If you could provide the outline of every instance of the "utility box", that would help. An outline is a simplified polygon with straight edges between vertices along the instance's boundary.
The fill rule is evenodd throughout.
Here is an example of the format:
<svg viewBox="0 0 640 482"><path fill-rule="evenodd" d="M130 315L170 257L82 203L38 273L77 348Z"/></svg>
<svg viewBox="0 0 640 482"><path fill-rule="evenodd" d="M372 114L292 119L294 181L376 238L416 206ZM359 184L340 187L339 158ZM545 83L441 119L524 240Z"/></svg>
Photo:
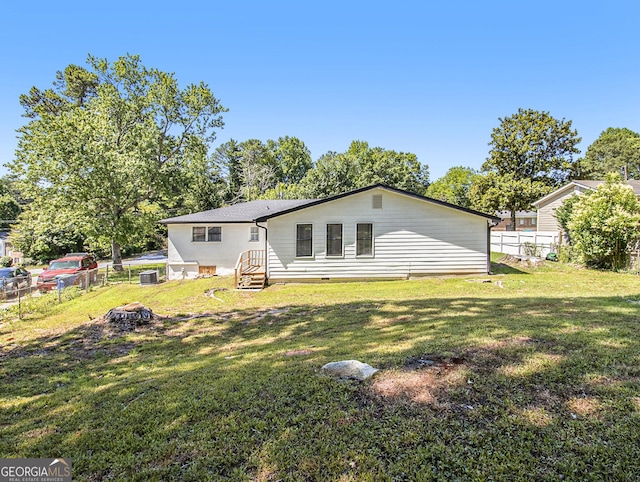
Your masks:
<svg viewBox="0 0 640 482"><path fill-rule="evenodd" d="M76 282L77 274L63 274L55 276L56 286L57 290L61 290L70 286L73 286Z"/></svg>
<svg viewBox="0 0 640 482"><path fill-rule="evenodd" d="M158 270L148 270L140 272L140 285L145 286L158 284Z"/></svg>

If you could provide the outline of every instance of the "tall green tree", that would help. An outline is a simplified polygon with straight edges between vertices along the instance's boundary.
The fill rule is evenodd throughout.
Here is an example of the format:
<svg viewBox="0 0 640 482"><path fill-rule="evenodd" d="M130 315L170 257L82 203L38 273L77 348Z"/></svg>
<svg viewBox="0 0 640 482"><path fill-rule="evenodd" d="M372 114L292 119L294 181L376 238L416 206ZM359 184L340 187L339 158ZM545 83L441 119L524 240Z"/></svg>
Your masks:
<svg viewBox="0 0 640 482"><path fill-rule="evenodd" d="M370 147L367 142L359 141L353 141L345 153L338 153L330 152L320 158L313 169L309 170L301 182L301 192L305 193L305 197L324 197L375 184L380 183L419 194L425 194L429 181L428 166L420 164L415 154L398 152L377 147Z"/></svg>
<svg viewBox="0 0 640 482"><path fill-rule="evenodd" d="M608 176L607 181L587 196L581 196L572 206L571 218L568 224L570 237L574 248L582 260L589 265L617 270L625 268L627 264L630 249L637 241L640 236L640 204L632 188L625 183L619 182L619 177Z"/></svg>
<svg viewBox="0 0 640 482"><path fill-rule="evenodd" d="M303 198L317 198L326 197L355 189L357 185L357 167L353 160L345 155L330 151L320 157L313 168L307 172L300 184L300 191L297 193Z"/></svg>
<svg viewBox="0 0 640 482"><path fill-rule="evenodd" d="M82 232L84 226L79 224L77 219L67 210L60 210L54 205L43 199L34 201L30 208L23 211L18 218L19 222L12 227L10 238L14 248L24 253L27 257L43 263L69 252L84 251L85 236Z"/></svg>
<svg viewBox="0 0 640 482"><path fill-rule="evenodd" d="M272 140L267 140L267 148L270 152L270 161L274 168L277 181L284 184L294 184L299 182L312 167L313 164L310 152L306 145L299 139L295 137L283 136L276 141Z"/></svg>
<svg viewBox="0 0 640 482"><path fill-rule="evenodd" d="M215 169L221 173L221 177L226 181L226 187L223 196L224 202L228 203L237 202L242 182L242 175L241 168L242 154L240 145L237 140L231 139L217 147L213 155L213 162Z"/></svg>
<svg viewBox="0 0 640 482"><path fill-rule="evenodd" d="M546 194L572 177L578 167L572 156L580 152L576 146L582 140L571 127L571 121L557 120L547 112L528 109L520 109L512 116L499 119L500 125L492 130L490 144L490 156L482 166L482 170L485 176L478 178L471 190L472 197L476 205L489 212L504 210L510 211L512 227L515 230L515 211L529 209L533 201Z"/></svg>
<svg viewBox="0 0 640 482"><path fill-rule="evenodd" d="M459 206L467 208L471 208L471 200L469 196L469 192L474 180L479 176L475 169L461 166L457 166L449 169L442 178L430 184L426 192L427 196Z"/></svg>
<svg viewBox="0 0 640 482"><path fill-rule="evenodd" d="M263 142L257 139L250 139L241 143L239 147L241 152L240 165L240 177L241 183L238 195L238 200L247 201L251 201L262 197L266 191L274 187L277 182L277 168L273 160L273 154Z"/></svg>
<svg viewBox="0 0 640 482"><path fill-rule="evenodd" d="M588 179L604 179L608 173L613 172L621 174L624 178L633 179L640 179L640 134L625 128L615 128L609 127L589 146L580 164L581 170L581 177Z"/></svg>
<svg viewBox="0 0 640 482"><path fill-rule="evenodd" d="M23 208L27 203L22 197L15 180L8 176L0 177L0 230L9 228L17 219Z"/></svg>
<svg viewBox="0 0 640 482"><path fill-rule="evenodd" d="M20 99L29 122L19 130L19 140L15 161L9 165L11 172L19 178L25 191L35 200L44 200L58 209L66 211L78 226L82 226L84 236L94 245L110 245L114 264L121 265L121 247L134 241L147 224L140 221L156 210L159 200L175 194L173 187L183 185L188 174L190 154L211 143L215 137L215 130L223 126L221 114L226 111L205 83L193 84L180 88L174 74L143 66L138 56L127 54L112 63L89 55L86 68L72 65L57 74L53 88L44 91L34 88Z"/></svg>

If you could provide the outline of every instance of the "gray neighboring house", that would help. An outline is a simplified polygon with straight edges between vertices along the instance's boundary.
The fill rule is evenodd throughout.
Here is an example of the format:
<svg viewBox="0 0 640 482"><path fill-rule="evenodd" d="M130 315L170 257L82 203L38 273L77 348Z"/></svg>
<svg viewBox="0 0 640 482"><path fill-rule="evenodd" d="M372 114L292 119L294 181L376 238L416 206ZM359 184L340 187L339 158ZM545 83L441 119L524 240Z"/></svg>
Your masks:
<svg viewBox="0 0 640 482"><path fill-rule="evenodd" d="M561 232L562 228L555 217L555 211L568 197L597 189L597 187L607 182L603 180L574 180L533 203L532 204L538 209L537 218L537 227L538 231L550 231ZM640 181L636 180L630 180L626 183L633 188L635 195L640 197Z"/></svg>
<svg viewBox="0 0 640 482"><path fill-rule="evenodd" d="M236 274L236 283L240 288L263 284L267 279L272 282L362 279L405 279L412 276L452 274L486 274L490 267L489 256L490 228L499 222L499 218L384 185L379 184L319 200L270 200L254 201L163 220L168 228L168 251L167 274L169 279L190 278L205 274Z"/></svg>

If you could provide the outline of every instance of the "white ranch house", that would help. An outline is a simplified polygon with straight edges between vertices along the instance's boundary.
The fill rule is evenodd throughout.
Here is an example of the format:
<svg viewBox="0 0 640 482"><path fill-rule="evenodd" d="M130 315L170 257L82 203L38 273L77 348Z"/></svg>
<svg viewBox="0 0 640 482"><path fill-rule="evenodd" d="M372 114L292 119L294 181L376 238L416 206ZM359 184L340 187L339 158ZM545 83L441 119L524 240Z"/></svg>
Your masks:
<svg viewBox="0 0 640 482"><path fill-rule="evenodd" d="M266 200L254 201L163 220L168 228L168 263L167 274L169 279L192 278L202 274L235 274L238 287L259 287L269 282L365 279L398 279L416 276L455 274L486 274L489 270L490 228L499 222L499 218L383 185L377 185L319 200Z"/></svg>

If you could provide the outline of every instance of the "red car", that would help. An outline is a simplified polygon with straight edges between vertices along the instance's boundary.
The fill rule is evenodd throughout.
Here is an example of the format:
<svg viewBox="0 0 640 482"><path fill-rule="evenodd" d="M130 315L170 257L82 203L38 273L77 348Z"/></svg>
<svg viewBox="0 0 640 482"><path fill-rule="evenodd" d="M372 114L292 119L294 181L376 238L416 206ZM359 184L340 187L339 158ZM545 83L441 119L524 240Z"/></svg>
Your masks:
<svg viewBox="0 0 640 482"><path fill-rule="evenodd" d="M85 286L86 281L93 283L97 278L97 271L98 265L94 257L87 253L70 253L64 257L52 261L37 278L36 285L40 291L48 291L57 287L57 277L61 275L77 275L72 279L72 284Z"/></svg>

